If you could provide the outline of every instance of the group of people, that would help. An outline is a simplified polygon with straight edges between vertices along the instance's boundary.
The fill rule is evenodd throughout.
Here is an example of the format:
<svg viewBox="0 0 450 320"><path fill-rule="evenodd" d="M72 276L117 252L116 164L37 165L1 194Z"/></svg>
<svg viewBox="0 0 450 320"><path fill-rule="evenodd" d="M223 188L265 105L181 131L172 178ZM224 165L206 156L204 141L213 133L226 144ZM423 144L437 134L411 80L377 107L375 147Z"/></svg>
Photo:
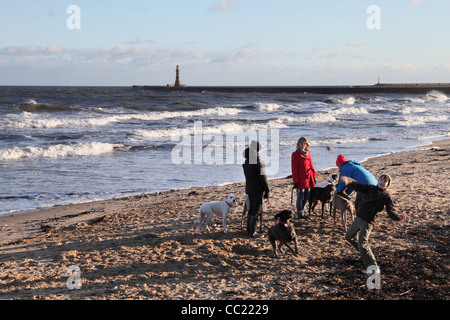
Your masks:
<svg viewBox="0 0 450 320"><path fill-rule="evenodd" d="M372 230L375 216L385 208L390 218L397 221L405 221L405 215L397 214L392 200L387 190L392 181L391 177L386 174L381 175L378 180L358 162L351 160L346 160L342 154L336 158L336 165L339 169L340 179L335 192L348 199L351 192L356 191L355 207L356 211L356 217L346 233L345 239L359 251L362 259L367 266L378 266L369 244L369 237ZM263 235L256 233L257 215L261 208L263 199L269 199L269 186L265 172L264 163L259 156L261 146L259 142L253 141L244 153L245 160L243 167L246 180L246 193L249 197L250 205L247 223L247 237L262 237ZM298 218L306 218L305 206L309 197L310 189L315 186L318 175L314 168L309 148L310 144L307 138L301 137L297 142L296 150L292 153L291 160L292 179L294 187L297 191L296 209ZM363 269L363 273L373 272L374 268L369 271Z"/></svg>

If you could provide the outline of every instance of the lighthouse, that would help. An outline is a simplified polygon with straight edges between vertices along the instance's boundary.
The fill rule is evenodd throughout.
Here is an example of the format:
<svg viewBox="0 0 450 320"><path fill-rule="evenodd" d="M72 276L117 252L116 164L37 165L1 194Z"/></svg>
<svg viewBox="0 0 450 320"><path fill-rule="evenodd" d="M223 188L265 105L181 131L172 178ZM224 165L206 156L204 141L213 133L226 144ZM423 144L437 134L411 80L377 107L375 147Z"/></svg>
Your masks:
<svg viewBox="0 0 450 320"><path fill-rule="evenodd" d="M180 87L183 86L180 79L180 68L178 64L176 67L176 77L174 86L176 87Z"/></svg>

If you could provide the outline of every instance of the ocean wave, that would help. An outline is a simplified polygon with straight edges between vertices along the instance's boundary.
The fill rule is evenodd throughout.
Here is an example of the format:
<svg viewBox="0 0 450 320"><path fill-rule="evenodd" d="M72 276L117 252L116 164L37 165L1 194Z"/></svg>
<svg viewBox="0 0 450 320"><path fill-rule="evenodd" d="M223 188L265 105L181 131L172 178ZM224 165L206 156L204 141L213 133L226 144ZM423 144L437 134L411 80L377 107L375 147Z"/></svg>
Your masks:
<svg viewBox="0 0 450 320"><path fill-rule="evenodd" d="M61 105L57 105L45 103L39 103L34 100L28 100L27 102L17 105L13 105L13 109L20 111L33 112L63 112L70 111L70 112L83 110L83 108L75 106Z"/></svg>
<svg viewBox="0 0 450 320"><path fill-rule="evenodd" d="M204 109L193 111L185 111L171 112L167 111L163 112L154 112L139 114L129 114L83 118L79 118L69 117L65 118L59 117L43 118L37 118L33 115L25 111L20 117L17 116L8 123L7 125L17 128L49 129L64 126L64 127L73 126L77 127L94 126L105 126L109 124L117 122L136 121L156 121L168 119L217 116L231 116L239 114L241 110L234 108L228 108L219 107L215 108Z"/></svg>
<svg viewBox="0 0 450 320"><path fill-rule="evenodd" d="M268 112L272 112L277 110L281 108L281 105L280 105L276 103L267 103L260 102L256 103L257 108L259 111Z"/></svg>
<svg viewBox="0 0 450 320"><path fill-rule="evenodd" d="M234 122L223 123L223 124L212 126L197 126L193 125L188 127L182 127L151 129L140 129L135 131L135 139L141 139L155 140L188 135L194 135L201 127L201 133L209 135L220 134L245 134L252 130L260 130L277 129L288 128L285 117L281 117L279 118L260 123L242 124Z"/></svg>
<svg viewBox="0 0 450 320"><path fill-rule="evenodd" d="M429 92L428 92L425 97L426 100L438 102L443 103L448 101L449 99L445 94L439 91L433 90Z"/></svg>
<svg viewBox="0 0 450 320"><path fill-rule="evenodd" d="M337 108L328 112L331 114L334 115L356 115L369 114L369 111L364 107L344 107L340 108Z"/></svg>
<svg viewBox="0 0 450 320"><path fill-rule="evenodd" d="M406 127L413 126L418 126L422 125L426 123L435 122L440 122L445 121L449 118L448 117L443 115L441 116L405 116L395 122L395 125L400 126L408 126Z"/></svg>
<svg viewBox="0 0 450 320"><path fill-rule="evenodd" d="M45 147L36 147L32 146L20 147L16 147L8 149L0 149L0 160L34 159L39 158L59 158L79 156L98 156L104 154L111 153L115 150L119 150L124 145L98 142L86 142L73 145L67 145L61 144Z"/></svg>
<svg viewBox="0 0 450 320"><path fill-rule="evenodd" d="M417 97L412 97L409 96L405 97L398 97L394 99L390 100L390 102L395 103L405 104L406 103L421 104L425 103L426 99L427 98Z"/></svg>
<svg viewBox="0 0 450 320"><path fill-rule="evenodd" d="M351 96L349 97L341 97L343 98L337 97L332 97L324 100L323 102L328 103L335 104L348 105L352 105L356 103L356 101L355 97Z"/></svg>
<svg viewBox="0 0 450 320"><path fill-rule="evenodd" d="M428 111L428 108L422 107L415 107L407 106L405 107L398 110L398 111L403 114L409 114L420 113Z"/></svg>
<svg viewBox="0 0 450 320"><path fill-rule="evenodd" d="M432 90L425 95L423 96L409 96L397 97L389 101L396 103L403 103L422 104L430 102L434 102L443 103L447 102L449 99L446 94L436 90Z"/></svg>
<svg viewBox="0 0 450 320"><path fill-rule="evenodd" d="M331 114L329 113L317 113L306 117L301 117L283 116L279 117L276 121L283 123L293 124L298 123L323 123L334 122L338 120Z"/></svg>

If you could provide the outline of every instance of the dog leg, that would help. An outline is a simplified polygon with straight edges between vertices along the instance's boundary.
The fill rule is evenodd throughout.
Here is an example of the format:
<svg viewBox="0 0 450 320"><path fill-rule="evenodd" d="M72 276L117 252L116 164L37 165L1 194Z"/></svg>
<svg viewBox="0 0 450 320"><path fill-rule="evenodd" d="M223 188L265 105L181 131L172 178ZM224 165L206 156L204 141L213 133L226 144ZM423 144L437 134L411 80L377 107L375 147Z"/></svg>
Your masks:
<svg viewBox="0 0 450 320"><path fill-rule="evenodd" d="M299 254L298 245L298 241L297 237L294 237L293 241L294 239L294 243L295 253L297 255Z"/></svg>
<svg viewBox="0 0 450 320"><path fill-rule="evenodd" d="M346 213L347 209L346 208L342 210L341 211L341 217L343 225L344 231L345 233L347 230L346 217Z"/></svg>
<svg viewBox="0 0 450 320"><path fill-rule="evenodd" d="M224 233L227 233L227 215L225 215L227 214L223 215L222 219L223 225Z"/></svg>
<svg viewBox="0 0 450 320"><path fill-rule="evenodd" d="M322 215L321 217L323 220L324 216L324 212L325 204L326 203L322 202Z"/></svg>
<svg viewBox="0 0 450 320"><path fill-rule="evenodd" d="M205 222L204 224L206 227L209 232L210 230L209 226L211 221L213 217L213 212L208 212L208 216L207 214Z"/></svg>
<svg viewBox="0 0 450 320"><path fill-rule="evenodd" d="M333 206L333 202L331 199L330 204L329 210L330 214L330 218L332 215Z"/></svg>
<svg viewBox="0 0 450 320"><path fill-rule="evenodd" d="M311 215L311 209L314 213L314 210L312 208L312 200L310 197L308 200L308 214Z"/></svg>
<svg viewBox="0 0 450 320"><path fill-rule="evenodd" d="M334 225L336 225L336 207L334 207L332 211L333 213L332 212L333 220Z"/></svg>
<svg viewBox="0 0 450 320"><path fill-rule="evenodd" d="M247 212L245 208L244 208L241 219L241 227L245 226L244 225L245 215L246 217Z"/></svg>
<svg viewBox="0 0 450 320"><path fill-rule="evenodd" d="M298 253L298 249L297 247L297 252L293 250L291 246L287 243L284 243L284 246L285 244L288 248L289 249L291 250L294 255L296 255Z"/></svg>
<svg viewBox="0 0 450 320"><path fill-rule="evenodd" d="M279 249L281 253L284 253L283 245L284 244L280 242L278 245L278 251Z"/></svg>
<svg viewBox="0 0 450 320"><path fill-rule="evenodd" d="M277 247L276 245L276 241L274 237L270 235L269 236L269 240L272 246L274 253L275 256L278 257Z"/></svg>
<svg viewBox="0 0 450 320"><path fill-rule="evenodd" d="M197 221L198 223L197 230L197 234L200 234L200 229L201 229L204 217L201 208L199 211L199 216Z"/></svg>

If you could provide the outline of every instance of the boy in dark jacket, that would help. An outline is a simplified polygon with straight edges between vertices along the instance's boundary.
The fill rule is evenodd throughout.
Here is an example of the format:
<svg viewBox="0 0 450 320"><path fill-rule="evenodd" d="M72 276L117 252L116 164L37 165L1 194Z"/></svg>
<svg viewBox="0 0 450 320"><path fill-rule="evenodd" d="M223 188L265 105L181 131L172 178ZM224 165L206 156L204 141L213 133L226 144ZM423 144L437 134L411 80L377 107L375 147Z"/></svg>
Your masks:
<svg viewBox="0 0 450 320"><path fill-rule="evenodd" d="M392 220L399 221L405 221L406 215L396 215L395 208L393 202L389 194L386 190L392 181L389 175L384 174L379 178L376 186L360 183L352 179L345 176L340 177L342 182L352 188L365 194L356 213L356 217L347 231L345 238L351 244L359 251L362 259L367 266L377 266L375 258L370 248L368 240L372 229L375 216L385 208L387 213ZM368 274L368 270L363 270L363 274Z"/></svg>
<svg viewBox="0 0 450 320"><path fill-rule="evenodd" d="M263 161L259 157L259 153L261 146L257 141L252 141L249 148L244 151L245 163L243 164L243 168L246 180L246 194L248 195L250 204L247 221L247 237L262 237L263 235L256 232L257 218L257 214L261 208L263 195L267 200L269 192L269 188L267 178L265 172L265 166Z"/></svg>

